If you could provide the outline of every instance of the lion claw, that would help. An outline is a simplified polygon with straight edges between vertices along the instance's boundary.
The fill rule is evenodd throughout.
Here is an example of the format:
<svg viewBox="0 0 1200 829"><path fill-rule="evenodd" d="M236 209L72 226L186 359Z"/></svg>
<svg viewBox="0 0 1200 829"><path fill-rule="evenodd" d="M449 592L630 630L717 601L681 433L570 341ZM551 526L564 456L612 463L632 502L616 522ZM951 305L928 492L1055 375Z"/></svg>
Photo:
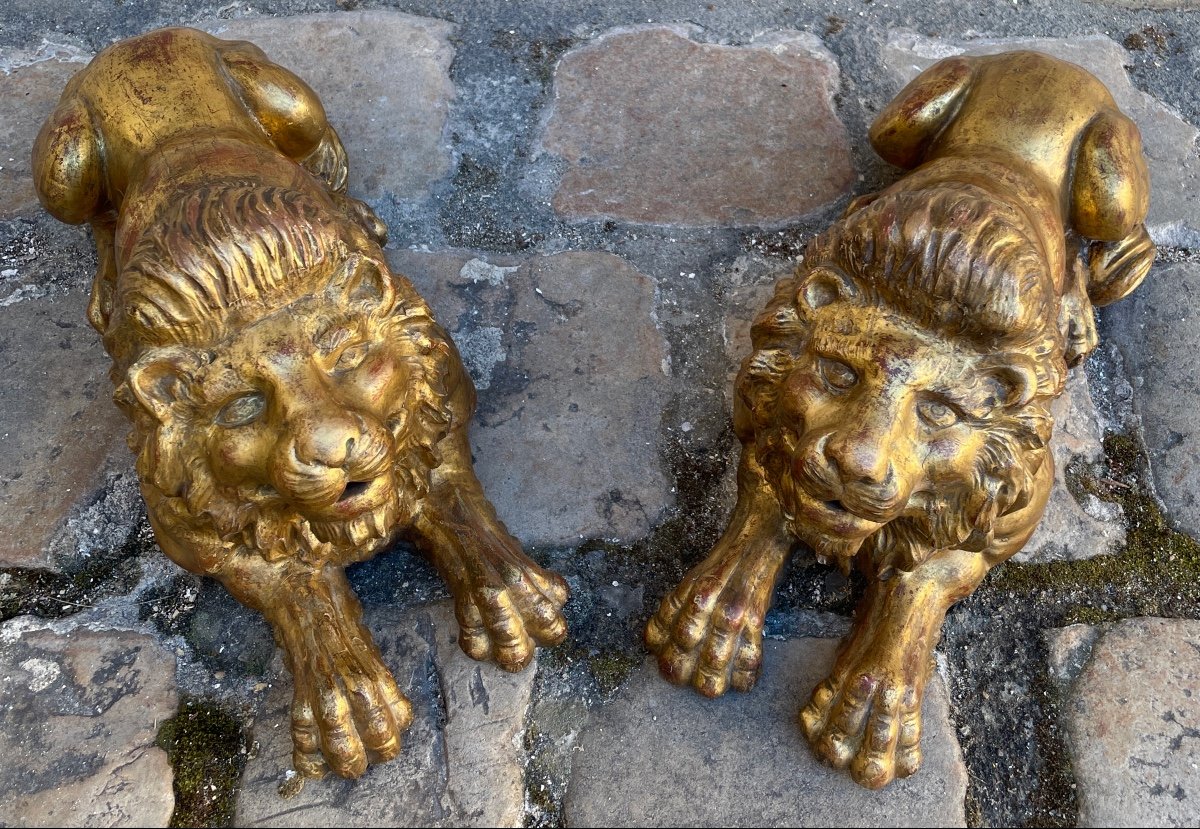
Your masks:
<svg viewBox="0 0 1200 829"><path fill-rule="evenodd" d="M920 739L921 735L920 692L916 686L885 669L865 667L847 671L838 671L815 688L810 700L799 714L800 726L817 756L835 768L848 769L853 779L865 788L880 789L896 778L906 777L916 772L921 764Z"/></svg>
<svg viewBox="0 0 1200 829"><path fill-rule="evenodd" d="M706 697L718 697L731 688L748 692L758 680L762 664L763 623L771 592L761 590L761 580L745 578L735 566L726 573L706 573L687 578L676 590L665 598L646 628L645 638L648 648L657 655L660 672L674 684L689 684Z"/></svg>
<svg viewBox="0 0 1200 829"><path fill-rule="evenodd" d="M316 655L315 663L325 660L344 663L331 672L327 665L293 666L295 688L292 708L293 764L297 772L307 777L320 777L330 770L345 778L357 778L364 773L369 763L389 761L400 752L402 734L412 722L412 708L388 670L374 654L358 652L362 645L351 640L340 643L346 647Z"/></svg>
<svg viewBox="0 0 1200 829"><path fill-rule="evenodd" d="M568 597L568 589L564 580L556 574L538 569L513 566L502 573L504 588L486 584L470 591L456 601L456 615L460 626L459 642L463 651L473 659L482 660L493 659L503 670L517 672L528 666L534 658L537 646L552 646L561 643L567 634L566 620L560 612Z"/></svg>

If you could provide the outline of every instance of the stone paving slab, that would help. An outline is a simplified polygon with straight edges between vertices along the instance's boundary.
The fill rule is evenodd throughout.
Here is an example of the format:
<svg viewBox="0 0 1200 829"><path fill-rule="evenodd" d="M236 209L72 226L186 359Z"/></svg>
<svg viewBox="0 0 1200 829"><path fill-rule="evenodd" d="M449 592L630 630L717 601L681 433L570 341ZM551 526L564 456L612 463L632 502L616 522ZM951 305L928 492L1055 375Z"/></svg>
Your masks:
<svg viewBox="0 0 1200 829"><path fill-rule="evenodd" d="M536 663L517 675L467 658L457 644L457 625L449 602L402 612L383 607L367 610L367 622L388 666L414 707L414 722L405 735L401 755L387 763L373 766L357 782L335 777L305 781L299 792L286 798L279 793L299 782L291 768L292 745L290 731L291 679L277 659L271 689L252 731L260 749L244 770L235 823L239 826L354 827L394 826L417 827L481 827L522 826L524 789L520 738L533 687Z"/></svg>
<svg viewBox="0 0 1200 829"><path fill-rule="evenodd" d="M1148 228L1156 243L1200 248L1200 154L1197 147L1200 131L1162 103L1133 86L1125 70L1130 55L1122 46L1109 38L1097 35L1067 39L1045 38L1018 38L967 40L934 39L906 32L894 34L883 49L884 62L897 78L897 90L923 70L941 58L958 54L992 54L1004 51L1026 49L1043 52L1087 68L1106 85L1121 109L1139 126L1152 182Z"/></svg>
<svg viewBox="0 0 1200 829"><path fill-rule="evenodd" d="M744 46L733 47L695 42L699 30L679 26L615 30L565 54L555 71L554 105L543 136L543 147L566 160L568 168L552 201L557 212L574 217L611 217L658 224L747 226L783 224L823 206L846 194L855 178L846 131L832 110L832 97L838 88L838 64L814 35L791 31L775 31Z"/></svg>
<svg viewBox="0 0 1200 829"><path fill-rule="evenodd" d="M129 463L132 459L123 442L129 426L112 401L107 359L98 336L85 319L87 296L81 291L74 291L58 301L32 300L0 308L0 370L5 378L0 387L0 517L0 566L59 567L50 544L76 504L87 502L103 482L110 463ZM127 516L131 524L138 518L136 514Z"/></svg>
<svg viewBox="0 0 1200 829"><path fill-rule="evenodd" d="M0 627L0 753L0 825L57 827L166 826L174 808L173 775L165 752L154 746L159 724L176 714L175 656L151 637L130 632L77 629L64 634L34 627L38 622L24 616Z"/></svg>
<svg viewBox="0 0 1200 829"><path fill-rule="evenodd" d="M947 694L939 677L932 678L925 702L924 767L915 775L875 793L857 786L847 774L822 765L808 749L796 720L809 692L832 666L836 640L804 639L765 643L765 674L750 694L731 693L714 701L668 683L659 676L654 660L648 658L613 701L594 713L578 740L564 807L568 826L965 826L964 804L966 772L949 718Z"/></svg>
<svg viewBox="0 0 1200 829"><path fill-rule="evenodd" d="M1172 521L1191 535L1200 539L1200 394L1195 355L1200 352L1200 263L1182 263L1154 269L1148 279L1132 296L1103 311L1104 335L1116 343L1125 359L1127 372L1134 386L1134 407L1140 416L1157 491Z"/></svg>
<svg viewBox="0 0 1200 829"><path fill-rule="evenodd" d="M470 434L476 472L510 532L527 545L564 545L595 537L633 540L647 533L672 497L659 460L661 415L669 393L665 341L654 320L654 284L619 257L599 252L575 252L548 256L483 258L469 253L388 252L393 267L409 276L453 336L480 391L478 416Z"/></svg>
<svg viewBox="0 0 1200 829"><path fill-rule="evenodd" d="M451 156L442 135L455 89L448 73L455 52L448 39L455 26L446 21L387 11L368 11L203 21L195 25L223 38L252 40L273 60L295 72L319 94L329 117L344 141L350 158L349 190L359 198L378 199L390 194L400 199L420 199L449 169ZM38 130L57 102L67 80L90 60L91 55L62 47L49 58L21 66L0 66L0 95L0 219L40 210L31 179L30 151ZM395 163L396 148L404 148L404 164Z"/></svg>
<svg viewBox="0 0 1200 829"><path fill-rule="evenodd" d="M1200 825L1200 620L1140 618L1125 620L1106 630L1077 625L1050 633L1051 671L1069 688L1066 707L1068 741L1078 786L1081 826L1160 826L1183 827Z"/></svg>
<svg viewBox="0 0 1200 829"><path fill-rule="evenodd" d="M1086 376L1081 368L1069 372L1065 392L1053 402L1051 409L1055 421L1051 449L1055 470L1055 479L1042 519L1030 540L1014 559L1023 562L1046 562L1058 560L1079 560L1118 552L1126 539L1122 510L1118 505L1103 501L1090 494L1083 504L1073 496L1067 486L1067 469L1077 458L1092 463L1102 460L1103 450L1100 421L1091 395Z"/></svg>
<svg viewBox="0 0 1200 829"><path fill-rule="evenodd" d="M402 200L422 198L449 169L451 158L442 134L455 90L448 73L455 52L448 40L455 26L447 21L388 11L372 10L347 12L207 21L199 26L220 37L253 41L275 62L293 71L316 91L346 147L350 162L349 192L356 197L374 201L390 194ZM403 163L397 163L397 155L402 153Z"/></svg>

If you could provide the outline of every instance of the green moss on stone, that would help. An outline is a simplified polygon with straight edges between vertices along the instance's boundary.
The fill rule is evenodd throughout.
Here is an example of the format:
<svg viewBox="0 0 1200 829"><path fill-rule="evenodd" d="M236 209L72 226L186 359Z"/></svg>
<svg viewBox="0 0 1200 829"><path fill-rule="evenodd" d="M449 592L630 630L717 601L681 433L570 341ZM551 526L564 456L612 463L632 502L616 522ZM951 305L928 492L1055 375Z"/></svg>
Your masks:
<svg viewBox="0 0 1200 829"><path fill-rule="evenodd" d="M1066 611L1063 620L1063 625L1082 624L1095 626L1107 624L1118 620L1122 617L1117 611L1100 609L1093 607L1077 607Z"/></svg>
<svg viewBox="0 0 1200 829"><path fill-rule="evenodd" d="M590 671L601 691L605 696L613 693L629 676L637 666L641 664L643 657L639 654L633 654L623 651L609 651L592 656L588 661Z"/></svg>
<svg viewBox="0 0 1200 829"><path fill-rule="evenodd" d="M1131 615L1179 616L1200 607L1200 542L1172 528L1143 482L1149 479L1143 450L1137 441L1128 435L1109 435L1105 440L1106 468L1101 470L1076 470L1066 478L1074 494L1088 494L1121 505L1127 524L1126 547L1117 555L1045 564L1009 563L997 570L991 582L994 588L1009 591L1050 590L1072 587L1098 591L1112 600L1108 607L1095 608L1077 607L1070 610L1076 615L1101 614L1106 621Z"/></svg>
<svg viewBox="0 0 1200 829"><path fill-rule="evenodd" d="M0 622L19 615L30 614L45 618L61 618L92 607L104 596L129 592L140 580L141 568L138 558L145 546L136 530L118 550L90 558L84 565L65 573L39 568L0 568Z"/></svg>
<svg viewBox="0 0 1200 829"><path fill-rule="evenodd" d="M155 744L167 752L174 774L175 809L170 822L171 827L227 827L233 823L238 788L248 753L248 736L239 718L214 701L193 697L184 697L177 715L161 725Z"/></svg>

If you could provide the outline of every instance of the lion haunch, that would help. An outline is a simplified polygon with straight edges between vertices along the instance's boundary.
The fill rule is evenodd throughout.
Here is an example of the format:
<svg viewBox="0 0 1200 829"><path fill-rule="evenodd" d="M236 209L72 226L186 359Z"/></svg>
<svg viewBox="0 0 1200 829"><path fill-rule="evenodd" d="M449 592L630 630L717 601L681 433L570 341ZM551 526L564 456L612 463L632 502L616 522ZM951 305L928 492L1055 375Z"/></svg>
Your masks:
<svg viewBox="0 0 1200 829"><path fill-rule="evenodd" d="M134 425L130 440L152 526L163 552L189 571L211 575L270 622L295 682L292 724L295 769L314 777L328 768L350 778L397 754L412 711L373 642L342 569L405 537L430 556L454 594L463 650L515 671L532 661L536 644L557 644L565 635L566 583L528 559L500 522L473 472L466 434L475 392L452 342L406 279L389 271L382 249L385 227L366 205L345 195L347 157L314 92L250 43L223 41L191 29L162 29L112 45L73 78L36 140L33 162L39 194L46 209L66 223L91 222L100 258L88 314L113 359L115 398Z"/></svg>
<svg viewBox="0 0 1200 829"><path fill-rule="evenodd" d="M1032 51L984 57L949 57L921 74L879 115L869 134L882 158L911 171L885 190L853 200L843 219L811 242L796 273L783 281L752 329L753 350L738 375L733 424L743 444L734 517L715 548L662 603L645 634L665 676L710 696L753 687L761 668L763 620L780 573L797 539L847 571L853 562L868 576L869 586L829 677L817 686L799 721L816 753L872 789L916 771L920 764L921 700L946 609L972 592L990 568L1021 550L1041 518L1052 483L1050 402L1062 392L1068 369L1097 345L1092 306L1115 301L1137 287L1156 253L1145 229L1149 182L1137 128L1118 109L1104 86L1081 68Z"/></svg>

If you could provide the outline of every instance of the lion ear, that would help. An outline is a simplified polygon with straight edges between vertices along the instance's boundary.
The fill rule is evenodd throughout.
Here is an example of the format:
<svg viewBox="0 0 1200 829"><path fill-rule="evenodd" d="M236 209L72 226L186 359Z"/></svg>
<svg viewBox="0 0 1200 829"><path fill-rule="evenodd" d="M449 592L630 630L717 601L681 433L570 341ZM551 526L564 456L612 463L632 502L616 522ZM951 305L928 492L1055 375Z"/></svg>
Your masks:
<svg viewBox="0 0 1200 829"><path fill-rule="evenodd" d="M395 290L389 270L376 260L356 253L349 255L334 274L326 290L327 296L340 307L356 308L368 315L380 315L388 313L393 307L395 300Z"/></svg>
<svg viewBox="0 0 1200 829"><path fill-rule="evenodd" d="M998 405L1004 408L1022 408L1038 393L1038 376L1034 362L1024 354L1006 353L981 367L998 391Z"/></svg>
<svg viewBox="0 0 1200 829"><path fill-rule="evenodd" d="M859 293L857 287L845 274L830 268L819 266L814 268L802 277L797 292L797 302L803 310L814 311L837 301L854 301L858 299Z"/></svg>
<svg viewBox="0 0 1200 829"><path fill-rule="evenodd" d="M190 349L178 347L164 347L151 350L130 367L127 374L127 383L138 403L159 422L166 422L174 406L186 398L188 386L192 382L195 372L203 362L203 356Z"/></svg>

